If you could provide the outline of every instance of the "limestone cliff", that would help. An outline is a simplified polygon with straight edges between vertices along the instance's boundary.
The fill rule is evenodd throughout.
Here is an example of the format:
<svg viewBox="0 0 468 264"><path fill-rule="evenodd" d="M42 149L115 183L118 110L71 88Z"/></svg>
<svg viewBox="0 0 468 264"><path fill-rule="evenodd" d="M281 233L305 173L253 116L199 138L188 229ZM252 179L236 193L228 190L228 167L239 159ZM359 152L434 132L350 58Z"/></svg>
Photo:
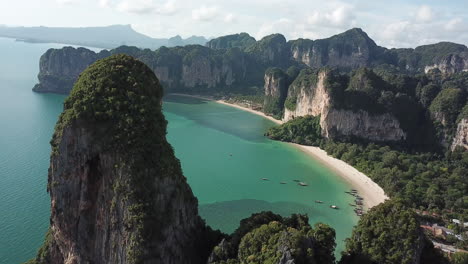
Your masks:
<svg viewBox="0 0 468 264"><path fill-rule="evenodd" d="M290 83L290 79L288 75L279 68L271 68L266 71L264 81L265 79L264 91L265 89L265 95L264 99L263 112L268 115L272 115L276 117L280 118L283 112L284 104L287 94L288 87Z"/></svg>
<svg viewBox="0 0 468 264"><path fill-rule="evenodd" d="M337 98L333 95L328 83L331 73L329 70L322 70L318 72L312 71L302 71L301 73L289 88L285 106L283 121L288 121L296 117L309 115L314 116L320 116L320 123L322 136L329 138L356 137L374 141L399 141L406 139L406 134L400 126L400 123L396 117L388 113L379 114L371 113L362 109L358 110L345 109L338 106L336 102Z"/></svg>
<svg viewBox="0 0 468 264"><path fill-rule="evenodd" d="M197 201L182 174L180 164L166 138L166 121L161 111L161 100L163 92L158 80L148 67L131 57L123 55L115 55L97 62L84 71L76 83L70 96L66 100L52 140L52 151L48 182L48 191L51 197L50 236L37 259L39 263L63 263L70 264L93 263L204 263L212 246L207 238L208 231L198 214Z"/></svg>
<svg viewBox="0 0 468 264"><path fill-rule="evenodd" d="M110 55L110 53L106 51L96 53L90 50L83 48L78 48L66 47L62 49L50 49L41 57L39 65L40 71L38 76L39 82L33 89L34 91L39 92L53 93L68 94L79 75L84 69L97 60L106 57Z"/></svg>
<svg viewBox="0 0 468 264"><path fill-rule="evenodd" d="M373 61L383 50L383 48L378 47L373 40L369 38L365 32L358 28L354 28L345 32L326 39L317 40L299 39L290 42L292 57L296 60L314 68L318 68L328 66L338 67L352 69L365 66L369 66Z"/></svg>
<svg viewBox="0 0 468 264"><path fill-rule="evenodd" d="M452 151L453 150L458 147L462 147L466 149L468 149L468 118L462 118L458 124L457 129L455 133L451 147Z"/></svg>
<svg viewBox="0 0 468 264"><path fill-rule="evenodd" d="M242 84L257 85L262 84L262 77L266 67L257 65L249 55L237 49L222 51L216 51L209 48L197 45L190 45L183 47L168 48L163 47L155 52L148 50L141 50L134 47L127 47L123 46L110 51L103 51L97 54L92 51L83 48L75 49L70 47L62 49L51 49L41 57L40 65L39 82L33 90L37 92L47 92L68 94L79 75L87 66L99 59L115 54L127 54L145 63L159 76L162 83L169 92L209 93L226 88L246 87Z"/></svg>
<svg viewBox="0 0 468 264"><path fill-rule="evenodd" d="M123 53L134 57L145 63L159 76L162 83L169 92L176 92L214 94L220 92L241 94L250 88L262 86L265 70L270 67L278 67L284 70L291 66L319 68L327 66L334 67L347 72L364 66L389 68L400 73L423 73L436 68L446 74L450 74L467 70L468 50L466 46L452 43L441 43L422 46L415 49L388 49L379 46L360 28L355 28L329 38L316 40L301 39L287 41L282 34L272 34L257 41L245 33L220 37L209 42L206 47L198 45L190 45L182 47L162 47L155 51L124 46L109 51L103 51L97 54L84 48L74 49L69 47L62 49L51 49L41 57L39 79L39 84L33 89L38 92L48 92L68 94L79 73L87 66L96 60L110 55Z"/></svg>
<svg viewBox="0 0 468 264"><path fill-rule="evenodd" d="M255 44L256 40L247 33L239 33L241 34L236 34L228 35L216 38L211 40L206 43L206 46L212 49L222 49L237 48L244 49L250 46L251 45Z"/></svg>
<svg viewBox="0 0 468 264"><path fill-rule="evenodd" d="M427 73L435 69L439 70L442 73L446 75L455 73L460 72L468 71L468 52L461 52L463 53L455 54L450 54L440 59L433 64L432 65L428 65L424 68L424 72Z"/></svg>

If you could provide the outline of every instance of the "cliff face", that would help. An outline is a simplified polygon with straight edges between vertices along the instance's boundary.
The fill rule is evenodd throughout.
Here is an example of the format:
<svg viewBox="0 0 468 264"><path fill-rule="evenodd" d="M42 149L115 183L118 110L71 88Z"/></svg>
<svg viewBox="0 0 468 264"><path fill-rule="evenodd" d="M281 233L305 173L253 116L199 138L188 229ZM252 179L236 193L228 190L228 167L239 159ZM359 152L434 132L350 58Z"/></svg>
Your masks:
<svg viewBox="0 0 468 264"><path fill-rule="evenodd" d="M207 47L196 45L169 48L162 47L155 51L124 46L97 54L85 49L74 49L69 47L58 50L51 49L42 56L39 77L39 84L33 89L38 92L68 93L79 74L84 68L96 60L115 54L123 53L134 57L145 63L157 74L168 91L173 92L204 93L228 92L241 93L249 87L262 85L265 70L270 67L278 67L284 69L293 66L318 68L329 66L348 71L365 66L370 67L382 65L403 73L421 73L436 68L446 74L450 74L468 70L468 49L463 45L451 43L441 43L423 46L412 49L388 49L379 46L360 28L355 28L326 39L313 40L301 39L288 41L280 34L269 35L258 41L244 33L217 38L207 43Z"/></svg>
<svg viewBox="0 0 468 264"><path fill-rule="evenodd" d="M212 49L222 49L237 48L244 49L250 46L251 45L255 44L256 40L248 34L246 33L239 33L241 34L236 34L219 37L211 40L206 43L206 46Z"/></svg>
<svg viewBox="0 0 468 264"><path fill-rule="evenodd" d="M292 57L297 61L314 68L318 68L326 66L338 67L350 69L354 69L372 64L373 56L376 56L381 48L376 45L374 41L369 38L366 33L359 29L351 29L341 34L333 36L327 39L318 40L314 41L305 39L290 41Z"/></svg>
<svg viewBox="0 0 468 264"><path fill-rule="evenodd" d="M463 118L458 124L456 132L452 143L451 148L453 150L458 147L462 147L466 149L468 149L468 118Z"/></svg>
<svg viewBox="0 0 468 264"><path fill-rule="evenodd" d="M90 50L83 48L76 49L71 47L66 47L62 49L50 49L41 57L39 65L40 69L40 72L38 76L39 83L32 89L37 92L42 92L68 94L79 75L84 69L97 60L106 57L110 55L110 53L106 51L96 53Z"/></svg>
<svg viewBox="0 0 468 264"><path fill-rule="evenodd" d="M265 79L264 91L265 89L265 95L263 109L264 113L275 116L281 116L283 110L284 104L287 94L289 83L290 81L288 75L280 69L276 68L271 68L266 71L264 81Z"/></svg>
<svg viewBox="0 0 468 264"><path fill-rule="evenodd" d="M208 249L206 235L207 229L198 214L197 201L186 181L172 148L165 139L166 123L161 111L162 89L152 71L143 64L127 56L119 55L102 60L89 67L78 80L70 97L65 101L64 110L57 124L52 143L53 150L49 172L48 188L51 198L51 236L45 247L46 263L197 263L207 262Z"/></svg>
<svg viewBox="0 0 468 264"><path fill-rule="evenodd" d="M332 109L327 112L321 120L323 135L328 138L357 137L373 141L400 141L406 139L406 134L400 127L400 123L395 117L390 114L373 115L368 112L361 110L357 111Z"/></svg>
<svg viewBox="0 0 468 264"><path fill-rule="evenodd" d="M435 69L439 70L442 73L446 75L461 72L468 71L468 52L462 52L458 54L450 54L438 60L435 64L426 66L424 69L424 72L427 73Z"/></svg>
<svg viewBox="0 0 468 264"><path fill-rule="evenodd" d="M289 89L283 120L287 121L296 117L309 115L314 116L320 116L320 123L322 136L328 138L356 137L374 141L397 141L404 140L406 136L405 132L401 129L400 124L396 117L388 113L382 114L373 114L363 110L349 110L338 108L334 106L334 100L327 86L327 78L329 78L329 71L323 70L317 73L313 72L302 72Z"/></svg>
<svg viewBox="0 0 468 264"><path fill-rule="evenodd" d="M169 48L164 47L155 52L129 47L120 47L109 52L104 51L97 54L92 51L81 48L75 49L70 47L62 49L51 49L41 57L39 79L39 83L32 89L37 92L47 92L68 94L79 75L87 66L99 59L115 54L127 54L145 63L159 76L162 83L169 92L207 93L228 87L243 87L243 83L260 84L265 67L256 65L247 54L239 50L217 51L197 45L183 47Z"/></svg>

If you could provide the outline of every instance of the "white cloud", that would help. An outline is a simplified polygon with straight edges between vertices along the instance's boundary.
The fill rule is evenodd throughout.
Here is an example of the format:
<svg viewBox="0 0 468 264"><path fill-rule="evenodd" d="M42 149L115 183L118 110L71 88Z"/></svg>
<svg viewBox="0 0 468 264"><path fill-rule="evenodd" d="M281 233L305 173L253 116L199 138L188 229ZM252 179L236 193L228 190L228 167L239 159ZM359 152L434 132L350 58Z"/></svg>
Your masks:
<svg viewBox="0 0 468 264"><path fill-rule="evenodd" d="M451 31L457 31L461 29L463 29L463 20L460 18L454 18L450 20L445 24L445 29Z"/></svg>
<svg viewBox="0 0 468 264"><path fill-rule="evenodd" d="M111 0L99 0L99 6L100 6L105 8L110 7L111 3Z"/></svg>
<svg viewBox="0 0 468 264"><path fill-rule="evenodd" d="M201 21L209 21L214 19L219 15L218 8L216 7L207 7L203 6L199 8L192 10L192 17L194 20Z"/></svg>
<svg viewBox="0 0 468 264"><path fill-rule="evenodd" d="M330 21L333 25L338 26L345 26L350 24L354 18L356 16L354 16L352 8L349 6L341 6L330 12L332 13L325 14L325 16L329 22Z"/></svg>
<svg viewBox="0 0 468 264"><path fill-rule="evenodd" d="M224 18L224 22L229 23L237 22L235 21L237 20L236 17L231 13L227 14Z"/></svg>
<svg viewBox="0 0 468 264"><path fill-rule="evenodd" d="M345 4L340 4L338 5L332 6L331 10L325 11L326 12L320 11L316 11L311 14L307 19L308 24L312 26L338 27L341 28L348 27L354 23L355 18L354 9L352 6Z"/></svg>
<svg viewBox="0 0 468 264"><path fill-rule="evenodd" d="M57 3L62 5L66 5L75 4L79 2L78 0L56 0Z"/></svg>
<svg viewBox="0 0 468 264"><path fill-rule="evenodd" d="M170 0L161 5L157 4L152 0L124 0L117 4L117 10L121 12L139 14L151 14L170 15L175 15L178 11L177 4L175 0ZM100 0L101 6L108 7L111 0Z"/></svg>
<svg viewBox="0 0 468 264"><path fill-rule="evenodd" d="M173 15L177 13L178 11L177 2L174 0L169 0L160 7L156 8L156 13L164 15Z"/></svg>
<svg viewBox="0 0 468 264"><path fill-rule="evenodd" d="M156 8L152 0L125 0L120 2L117 6L117 10L121 12L140 14L145 14L152 13Z"/></svg>
<svg viewBox="0 0 468 264"><path fill-rule="evenodd" d="M419 22L431 22L433 19L434 15L431 7L427 6L428 5L424 5L419 7L416 13L416 20Z"/></svg>
<svg viewBox="0 0 468 264"><path fill-rule="evenodd" d="M280 19L272 22L264 23L260 28L256 35L255 34L256 39L260 39L264 37L265 36L276 33L287 33L292 34L293 31L295 31L295 25L292 20L286 18L282 18Z"/></svg>

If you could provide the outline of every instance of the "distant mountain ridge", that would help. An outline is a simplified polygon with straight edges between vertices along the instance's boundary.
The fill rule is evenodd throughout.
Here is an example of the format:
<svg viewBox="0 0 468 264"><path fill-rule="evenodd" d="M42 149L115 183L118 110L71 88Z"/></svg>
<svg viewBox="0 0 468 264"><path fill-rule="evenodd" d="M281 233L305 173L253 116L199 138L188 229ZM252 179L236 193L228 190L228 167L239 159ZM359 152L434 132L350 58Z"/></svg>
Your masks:
<svg viewBox="0 0 468 264"><path fill-rule="evenodd" d="M164 38L153 38L137 32L129 25L113 25L104 27L86 27L78 28L56 27L16 27L0 26L0 37L14 38L22 41L36 43L59 43L82 46L86 46L109 49L115 48L123 45L134 46L141 48L157 49L162 46L172 47L193 44L205 45L208 40L204 37L198 36L193 36L186 39L176 36L168 39Z"/></svg>

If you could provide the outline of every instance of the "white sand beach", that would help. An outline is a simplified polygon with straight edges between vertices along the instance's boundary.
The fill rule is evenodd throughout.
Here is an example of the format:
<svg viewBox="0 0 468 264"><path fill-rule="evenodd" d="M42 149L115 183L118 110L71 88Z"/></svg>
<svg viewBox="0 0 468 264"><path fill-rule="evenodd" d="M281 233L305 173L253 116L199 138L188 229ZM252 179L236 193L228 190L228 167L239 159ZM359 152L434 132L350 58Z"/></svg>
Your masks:
<svg viewBox="0 0 468 264"><path fill-rule="evenodd" d="M368 209L385 201L388 197L384 192L384 190L377 184L364 174L345 162L330 156L323 150L317 147L301 145L300 144L288 143L293 145L305 153L329 168L346 181L355 189L357 190L360 196L364 198L364 208ZM230 106L264 117L278 124L282 124L283 121L275 119L272 117L266 115L262 112L221 100L216 100L212 98L203 96L180 94L174 94L173 95L192 97L206 100L215 101L218 103Z"/></svg>

